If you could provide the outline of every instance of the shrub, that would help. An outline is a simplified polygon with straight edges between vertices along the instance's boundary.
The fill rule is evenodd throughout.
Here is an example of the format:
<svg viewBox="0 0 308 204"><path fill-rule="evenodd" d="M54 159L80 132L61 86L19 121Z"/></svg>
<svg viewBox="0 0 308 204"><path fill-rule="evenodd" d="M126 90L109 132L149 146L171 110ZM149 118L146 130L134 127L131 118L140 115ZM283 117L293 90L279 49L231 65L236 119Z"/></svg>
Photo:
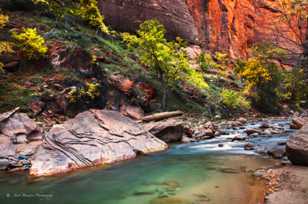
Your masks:
<svg viewBox="0 0 308 204"><path fill-rule="evenodd" d="M33 3L41 5L47 7L50 11L52 13L56 16L61 18L65 16L66 15L71 15L79 17L90 25L94 27L99 28L101 32L108 33L109 33L109 29L108 28L105 24L103 15L101 14L99 9L97 0L76 0L78 1L68 0L61 1L53 0L32 0Z"/></svg>
<svg viewBox="0 0 308 204"><path fill-rule="evenodd" d="M91 26L99 28L101 32L109 33L108 27L105 25L104 21L104 17L102 16L98 7L98 3L97 0L80 0L80 5L79 9L78 7L72 12L76 15L79 16L90 24Z"/></svg>
<svg viewBox="0 0 308 204"><path fill-rule="evenodd" d="M297 109L301 106L302 102L306 102L307 104L308 96L308 88L306 83L305 80L304 70L301 68L294 68L290 71L285 71L283 74L283 79L282 84L284 85L283 88L281 97L287 102L293 106Z"/></svg>
<svg viewBox="0 0 308 204"><path fill-rule="evenodd" d="M0 29L4 28L9 21L9 17L6 15L0 14Z"/></svg>
<svg viewBox="0 0 308 204"><path fill-rule="evenodd" d="M250 102L239 92L233 90L227 89L223 89L220 94L222 102L222 103L230 109L233 110L245 110L250 109Z"/></svg>
<svg viewBox="0 0 308 204"><path fill-rule="evenodd" d="M279 113L279 104L281 101L281 89L282 73L276 64L267 60L265 61L259 58L251 58L246 61L247 62L243 62L239 65L238 63L236 70L244 82L244 94L250 96L254 104L259 110L270 113Z"/></svg>
<svg viewBox="0 0 308 204"><path fill-rule="evenodd" d="M217 68L219 66L214 60L211 55L212 54L206 53L203 52L203 54L202 52L199 58L199 62L200 66L202 69L202 70L207 71L211 68Z"/></svg>
<svg viewBox="0 0 308 204"><path fill-rule="evenodd" d="M75 88L77 87L72 88L68 94L68 99L69 103L73 103L72 104L81 102L85 103L93 100L100 96L100 84L96 83L87 83L85 87L81 88Z"/></svg>
<svg viewBox="0 0 308 204"><path fill-rule="evenodd" d="M254 56L245 61L239 61L236 67L236 71L244 82L244 93L252 98L255 106L262 111L272 113L278 113L280 110L280 103L287 102L293 104L298 107L301 101L306 96L305 91L306 87L302 71L295 68L291 72L285 71L282 66L279 65L275 59L283 56L285 52L278 48L267 45L262 45L254 48L253 52Z"/></svg>
<svg viewBox="0 0 308 204"><path fill-rule="evenodd" d="M36 28L25 28L21 31L23 32L18 33L14 31L12 33L12 37L17 41L16 45L28 59L35 59L43 56L47 53L48 49L46 45L45 44L45 39L37 32Z"/></svg>
<svg viewBox="0 0 308 204"><path fill-rule="evenodd" d="M242 79L244 79L245 83L245 87L244 92L247 94L251 93L253 89L260 85L262 83L266 83L271 80L271 75L270 71L267 66L263 64L263 63L260 59L256 58L249 58L247 61L243 62L238 62L236 69L237 72Z"/></svg>
<svg viewBox="0 0 308 204"><path fill-rule="evenodd" d="M0 56L4 54L9 54L14 53L14 51L12 47L13 47L12 44L12 43L5 41L0 41ZM0 60L0 72L3 73L4 71L3 69L4 65Z"/></svg>
<svg viewBox="0 0 308 204"><path fill-rule="evenodd" d="M216 52L213 56L209 53L201 53L200 57L199 58L199 64L202 70L205 71L209 71L209 69L214 69L218 71L219 75L224 76L226 77L228 74L228 69L227 69L230 62L228 55L220 52Z"/></svg>

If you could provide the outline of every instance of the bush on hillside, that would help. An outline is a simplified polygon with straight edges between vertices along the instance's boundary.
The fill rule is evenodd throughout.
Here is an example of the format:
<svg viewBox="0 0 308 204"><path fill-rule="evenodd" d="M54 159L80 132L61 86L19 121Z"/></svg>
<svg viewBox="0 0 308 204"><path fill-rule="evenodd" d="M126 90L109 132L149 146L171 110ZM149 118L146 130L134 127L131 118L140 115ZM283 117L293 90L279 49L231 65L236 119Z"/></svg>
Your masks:
<svg viewBox="0 0 308 204"><path fill-rule="evenodd" d="M246 110L250 109L250 102L239 92L233 90L227 89L223 89L220 94L220 95L222 99L222 104L226 106L228 109L233 110Z"/></svg>
<svg viewBox="0 0 308 204"><path fill-rule="evenodd" d="M43 56L47 53L48 49L45 43L45 39L38 33L36 28L23 28L21 32L12 31L12 36L16 41L16 45L21 51L23 55L29 59L36 59Z"/></svg>
<svg viewBox="0 0 308 204"><path fill-rule="evenodd" d="M37 5L41 5L48 8L52 14L53 13L56 16L61 18L67 15L71 15L76 16L87 22L90 25L94 27L99 29L101 32L105 33L109 33L109 29L108 28L105 24L104 22L104 18L99 9L97 0L79 0L75 1L69 0L60 1L52 0L32 0L33 3Z"/></svg>

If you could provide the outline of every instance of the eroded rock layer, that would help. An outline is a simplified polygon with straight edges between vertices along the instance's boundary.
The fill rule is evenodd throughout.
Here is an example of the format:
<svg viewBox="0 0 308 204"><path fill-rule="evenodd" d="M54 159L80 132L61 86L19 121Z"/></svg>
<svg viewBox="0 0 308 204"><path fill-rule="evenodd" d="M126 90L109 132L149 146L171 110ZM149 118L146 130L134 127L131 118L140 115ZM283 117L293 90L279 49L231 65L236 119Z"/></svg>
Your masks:
<svg viewBox="0 0 308 204"><path fill-rule="evenodd" d="M132 159L139 153L145 154L164 150L168 147L164 142L155 137L141 126L132 120L122 115L118 112L102 110L91 110L79 114L73 119L67 121L63 124L54 126L47 134L44 139L44 143L39 148L31 160L30 176L48 176L56 174L68 172L72 170L102 164L108 164L128 159Z"/></svg>

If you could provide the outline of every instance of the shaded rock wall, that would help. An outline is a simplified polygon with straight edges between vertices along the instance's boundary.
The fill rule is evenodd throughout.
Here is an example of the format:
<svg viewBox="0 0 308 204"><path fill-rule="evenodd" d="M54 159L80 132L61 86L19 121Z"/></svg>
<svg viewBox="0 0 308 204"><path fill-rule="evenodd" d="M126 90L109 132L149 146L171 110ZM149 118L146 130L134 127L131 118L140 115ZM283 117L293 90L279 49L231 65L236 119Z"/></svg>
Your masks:
<svg viewBox="0 0 308 204"><path fill-rule="evenodd" d="M121 31L129 31L133 32L144 20L156 18L165 25L168 29L170 35L173 36L179 35L184 38L190 41L198 41L198 33L195 25L194 24L194 20L184 0L146 0L142 1L136 0L102 0L100 4L102 12L104 15L108 24L109 24L114 28Z"/></svg>
<svg viewBox="0 0 308 204"><path fill-rule="evenodd" d="M166 0L100 0L101 9L106 18L107 23L117 30L126 31L134 31L140 23L147 19L156 18L166 26L170 36L179 36L193 43L198 44L213 51L222 51L229 52L233 57L246 56L248 47L257 42L264 41L277 42L280 46L289 48L293 54L302 52L301 39L300 32L296 26L282 23L280 9L275 1L265 0Z"/></svg>

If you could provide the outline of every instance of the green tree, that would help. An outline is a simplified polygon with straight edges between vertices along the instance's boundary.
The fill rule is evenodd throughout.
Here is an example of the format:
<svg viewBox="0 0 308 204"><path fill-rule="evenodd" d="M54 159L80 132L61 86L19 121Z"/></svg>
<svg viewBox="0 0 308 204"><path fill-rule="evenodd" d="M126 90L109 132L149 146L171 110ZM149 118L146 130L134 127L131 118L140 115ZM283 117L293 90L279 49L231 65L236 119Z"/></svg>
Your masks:
<svg viewBox="0 0 308 204"><path fill-rule="evenodd" d="M167 90L167 86L180 79L183 78L190 83L195 85L201 88L207 88L207 84L205 83L202 75L198 72L190 68L188 59L186 53L182 47L182 40L178 38L177 41L168 41L165 36L166 32L165 28L159 21L155 20L148 20L141 24L139 30L137 31L137 35L132 35L128 33L122 33L123 40L127 43L129 47L135 48L138 55L142 63L148 66L150 70L157 74L159 79L161 83L163 95L162 98L162 108L165 109L166 105Z"/></svg>

